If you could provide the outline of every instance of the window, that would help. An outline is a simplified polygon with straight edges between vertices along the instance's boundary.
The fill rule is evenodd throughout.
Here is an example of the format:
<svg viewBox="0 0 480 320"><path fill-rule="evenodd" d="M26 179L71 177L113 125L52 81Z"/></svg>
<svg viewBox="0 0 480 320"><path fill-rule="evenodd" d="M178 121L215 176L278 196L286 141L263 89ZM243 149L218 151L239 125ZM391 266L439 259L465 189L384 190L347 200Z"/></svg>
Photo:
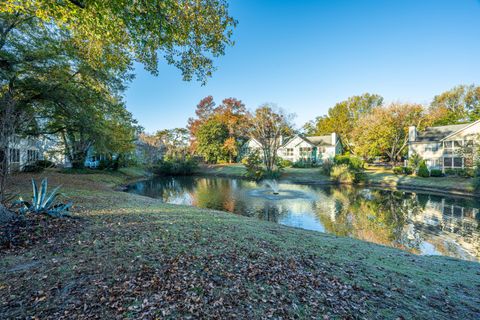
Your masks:
<svg viewBox="0 0 480 320"><path fill-rule="evenodd" d="M299 149L301 157L302 156L311 155L312 149L311 147L300 147Z"/></svg>
<svg viewBox="0 0 480 320"><path fill-rule="evenodd" d="M444 167L447 168L462 168L463 166L463 158L459 157L445 157L443 163L444 161Z"/></svg>
<svg viewBox="0 0 480 320"><path fill-rule="evenodd" d="M444 167L449 168L451 168L453 163L452 160L452 158L446 158L448 157L444 158Z"/></svg>
<svg viewBox="0 0 480 320"><path fill-rule="evenodd" d="M20 149L9 149L9 162L12 163L19 163L20 161Z"/></svg>
<svg viewBox="0 0 480 320"><path fill-rule="evenodd" d="M284 149L284 156L290 156L290 157L294 155L294 153L293 148L288 148Z"/></svg>
<svg viewBox="0 0 480 320"><path fill-rule="evenodd" d="M39 158L39 152L36 150L27 150L27 162L34 162L38 160Z"/></svg>
<svg viewBox="0 0 480 320"><path fill-rule="evenodd" d="M464 159L456 157L458 158L453 158L453 166L456 168L462 168L463 164L463 160Z"/></svg>
<svg viewBox="0 0 480 320"><path fill-rule="evenodd" d="M438 151L438 144L429 144L425 146L425 151L428 152L434 152Z"/></svg>

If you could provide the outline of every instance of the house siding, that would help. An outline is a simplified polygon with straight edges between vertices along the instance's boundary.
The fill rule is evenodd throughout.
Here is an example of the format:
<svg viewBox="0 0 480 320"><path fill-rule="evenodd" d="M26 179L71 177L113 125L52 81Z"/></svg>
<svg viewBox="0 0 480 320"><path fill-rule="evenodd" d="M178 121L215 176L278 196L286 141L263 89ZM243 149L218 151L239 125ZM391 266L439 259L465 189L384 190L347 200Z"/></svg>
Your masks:
<svg viewBox="0 0 480 320"><path fill-rule="evenodd" d="M444 137L440 138L435 141L429 141L425 142L416 140L418 139L415 127L409 130L409 135L408 158L417 153L422 159L424 159L429 169L437 168L443 170L453 168L464 168L469 166L469 165L458 151L468 141L472 141L475 143L480 132L480 121L477 121L466 127ZM452 148L446 148L446 146L452 145Z"/></svg>

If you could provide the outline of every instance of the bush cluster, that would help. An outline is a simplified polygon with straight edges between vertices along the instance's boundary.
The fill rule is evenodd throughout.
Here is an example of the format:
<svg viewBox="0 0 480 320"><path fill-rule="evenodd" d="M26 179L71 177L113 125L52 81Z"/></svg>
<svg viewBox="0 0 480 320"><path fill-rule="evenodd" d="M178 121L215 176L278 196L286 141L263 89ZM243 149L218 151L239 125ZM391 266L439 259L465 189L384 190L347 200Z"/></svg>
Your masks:
<svg viewBox="0 0 480 320"><path fill-rule="evenodd" d="M316 167L316 164L311 161L301 160L300 160L293 163L292 167L297 168L311 168Z"/></svg>
<svg viewBox="0 0 480 320"><path fill-rule="evenodd" d="M334 159L333 165L330 169L330 175L333 180L340 183L357 183L366 179L366 176L363 171L364 167L364 161L358 157L347 155L337 155Z"/></svg>
<svg viewBox="0 0 480 320"><path fill-rule="evenodd" d="M357 157L349 155L336 155L334 159L334 163L337 165L345 164L346 165L351 169L356 170L363 170L364 168L364 164L365 164L363 160Z"/></svg>
<svg viewBox="0 0 480 320"><path fill-rule="evenodd" d="M427 167L425 161L421 161L421 162L418 167L417 174L417 176L422 177L428 177L430 176L430 172Z"/></svg>
<svg viewBox="0 0 480 320"><path fill-rule="evenodd" d="M475 171L475 169L467 168L463 169L459 168L455 169L445 169L445 175L450 176L457 176L467 178L474 177L476 176Z"/></svg>
<svg viewBox="0 0 480 320"><path fill-rule="evenodd" d="M334 165L331 169L330 177L335 181L339 183L346 183L350 184L353 183L357 183L365 180L366 178L364 172L359 170L355 170L349 167L348 165L344 164L336 164L338 165Z"/></svg>
<svg viewBox="0 0 480 320"><path fill-rule="evenodd" d="M150 171L156 175L190 175L194 173L198 166L198 164L195 160L190 158L184 159L166 159L159 161L156 165L152 166Z"/></svg>
<svg viewBox="0 0 480 320"><path fill-rule="evenodd" d="M326 175L330 175L333 167L334 166L334 162L333 161L329 159L326 159L322 162L321 167L322 173Z"/></svg>
<svg viewBox="0 0 480 320"><path fill-rule="evenodd" d="M442 170L438 169L431 169L430 172L430 176L433 177L442 177L443 175L443 174Z"/></svg>
<svg viewBox="0 0 480 320"><path fill-rule="evenodd" d="M393 168L393 173L398 175L401 174L405 175L409 175L413 174L413 168L409 167L407 167L397 166Z"/></svg>
<svg viewBox="0 0 480 320"><path fill-rule="evenodd" d="M242 159L242 163L246 168L247 172L245 174L246 177L252 179L256 180L260 180L265 174L265 171L263 167L263 162L259 152L255 151L257 152L250 152L246 157Z"/></svg>
<svg viewBox="0 0 480 320"><path fill-rule="evenodd" d="M38 173L43 172L44 169L47 168L55 167L55 163L51 162L53 161L45 160L38 160L36 161L28 164L23 167L23 171L26 172Z"/></svg>

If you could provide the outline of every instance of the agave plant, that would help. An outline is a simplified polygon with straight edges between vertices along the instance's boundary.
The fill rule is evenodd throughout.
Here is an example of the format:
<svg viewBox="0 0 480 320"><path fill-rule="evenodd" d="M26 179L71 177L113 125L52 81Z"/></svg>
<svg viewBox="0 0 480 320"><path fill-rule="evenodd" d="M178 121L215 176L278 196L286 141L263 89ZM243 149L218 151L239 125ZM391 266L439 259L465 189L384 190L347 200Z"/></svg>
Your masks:
<svg viewBox="0 0 480 320"><path fill-rule="evenodd" d="M56 187L55 189L48 194L48 183L46 178L42 180L40 188L38 188L37 183L32 178L33 195L31 203L21 198L15 203L21 205L20 212L23 213L29 212L39 214L47 214L56 217L69 216L68 210L72 205L74 203L70 202L65 204L61 203L55 203L55 200L59 194L58 191L61 186Z"/></svg>

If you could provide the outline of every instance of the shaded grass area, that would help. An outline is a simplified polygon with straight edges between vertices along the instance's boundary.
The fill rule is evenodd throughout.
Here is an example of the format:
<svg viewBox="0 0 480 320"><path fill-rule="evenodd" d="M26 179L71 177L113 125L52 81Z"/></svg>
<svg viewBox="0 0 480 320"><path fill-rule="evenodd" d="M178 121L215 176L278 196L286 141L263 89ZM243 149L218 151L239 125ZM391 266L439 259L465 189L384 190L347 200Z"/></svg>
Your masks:
<svg viewBox="0 0 480 320"><path fill-rule="evenodd" d="M49 171L50 182L63 184L69 197L76 201L75 214L81 218L76 230L14 252L1 252L0 257L0 318L27 318L32 317L57 319L66 318L177 318L181 317L252 318L316 318L326 315L332 318L395 318L449 319L453 318L476 319L480 313L480 264L443 257L421 257L394 249L347 238L291 228L254 219L216 211L164 204L152 199L111 190L114 185L124 183L131 176L114 174L67 175ZM13 186L20 190L29 187L29 175L17 175Z"/></svg>

